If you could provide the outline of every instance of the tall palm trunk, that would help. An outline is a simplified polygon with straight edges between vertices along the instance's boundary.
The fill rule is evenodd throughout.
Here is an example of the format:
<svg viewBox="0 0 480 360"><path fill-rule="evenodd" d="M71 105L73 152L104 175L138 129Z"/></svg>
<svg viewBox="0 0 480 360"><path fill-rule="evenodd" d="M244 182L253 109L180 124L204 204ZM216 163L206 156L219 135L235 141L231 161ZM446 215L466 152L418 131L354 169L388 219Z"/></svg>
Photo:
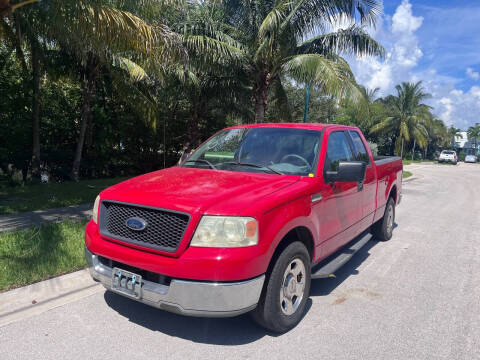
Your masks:
<svg viewBox="0 0 480 360"><path fill-rule="evenodd" d="M261 73L261 74L254 90L254 97L253 97L255 108L255 123L263 123L265 120L265 114L268 100L269 78L269 74Z"/></svg>
<svg viewBox="0 0 480 360"><path fill-rule="evenodd" d="M404 139L402 135L401 153L401 156L400 156L403 160L403 155L404 143Z"/></svg>
<svg viewBox="0 0 480 360"><path fill-rule="evenodd" d="M97 57L93 55L89 55L83 77L83 102L81 114L80 132L77 144L75 156L71 173L71 177L74 181L78 181L84 143L87 126L92 115L91 111L92 103L96 88L96 81L98 74L98 69L99 61Z"/></svg>
<svg viewBox="0 0 480 360"><path fill-rule="evenodd" d="M182 159L186 155L190 154L200 143L201 138L200 129L200 123L202 119L203 115L206 110L206 103L202 101L193 105L193 112L187 123L186 141L183 148L182 155Z"/></svg>
<svg viewBox="0 0 480 360"><path fill-rule="evenodd" d="M40 103L40 79L41 75L40 71L40 57L38 40L32 36L31 41L31 58L32 64L33 86L32 122L32 177L37 180L40 179Z"/></svg>
<svg viewBox="0 0 480 360"><path fill-rule="evenodd" d="M412 153L412 162L414 159L414 155L416 143L416 142L415 138L414 141Z"/></svg>

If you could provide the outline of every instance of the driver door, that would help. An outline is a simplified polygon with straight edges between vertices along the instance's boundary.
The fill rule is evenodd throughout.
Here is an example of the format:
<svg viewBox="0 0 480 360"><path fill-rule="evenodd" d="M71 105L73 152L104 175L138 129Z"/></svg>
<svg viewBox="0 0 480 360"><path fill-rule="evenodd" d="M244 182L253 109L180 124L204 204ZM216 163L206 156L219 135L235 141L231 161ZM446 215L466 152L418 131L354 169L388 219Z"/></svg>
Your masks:
<svg viewBox="0 0 480 360"><path fill-rule="evenodd" d="M332 184L324 183L320 192L322 200L317 203L312 203L312 209L319 224L319 237L321 245L322 256L333 252L354 238L357 234L357 230L358 224L362 218L362 194L356 182L336 182ZM345 131L334 131L328 134L327 149L324 155L324 160L323 175L328 171L337 171L339 162L342 161L355 161L354 152L348 139Z"/></svg>

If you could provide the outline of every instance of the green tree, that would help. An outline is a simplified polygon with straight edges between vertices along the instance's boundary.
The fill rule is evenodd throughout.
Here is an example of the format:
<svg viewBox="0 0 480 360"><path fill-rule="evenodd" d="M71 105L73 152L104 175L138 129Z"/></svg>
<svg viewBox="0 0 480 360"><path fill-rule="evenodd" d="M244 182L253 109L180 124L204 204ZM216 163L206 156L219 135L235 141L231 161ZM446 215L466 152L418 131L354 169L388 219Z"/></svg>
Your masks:
<svg viewBox="0 0 480 360"><path fill-rule="evenodd" d="M468 137L471 142L472 140L475 148L475 153L477 150L478 144L478 140L480 137L480 125L478 122L475 126L469 127L469 129L467 131Z"/></svg>
<svg viewBox="0 0 480 360"><path fill-rule="evenodd" d="M309 83L321 87L325 94L330 94L336 97L343 97L354 94L360 96L352 73L346 61L338 54L371 55L383 55L384 49L360 27L365 24L373 24L380 11L380 2L375 0L341 0L337 1L321 0L288 0L276 1L224 0L226 24L232 36L239 42L240 46L229 45L238 56L242 68L250 82L256 122L264 121L270 90L280 93L284 92L282 81L284 75L300 83ZM335 32L327 32L341 19L346 19L355 24L346 29L342 29ZM307 37L315 32L320 34L311 38Z"/></svg>
<svg viewBox="0 0 480 360"><path fill-rule="evenodd" d="M396 139L395 144L395 152L403 158L405 141L409 142L411 138L414 140L413 152L416 144L423 148L426 146L428 134L425 127L425 122L430 118L430 107L421 102L431 96L425 92L421 81L416 83L408 83L404 82L396 86L397 96L391 95L382 100L388 108L389 115L382 121L371 128L371 133L392 133Z"/></svg>
<svg viewBox="0 0 480 360"><path fill-rule="evenodd" d="M456 146L456 140L462 137L461 132L463 131L460 129L456 128L453 126L452 126L448 129L449 141L449 146L454 147Z"/></svg>
<svg viewBox="0 0 480 360"><path fill-rule="evenodd" d="M449 144L448 135L448 130L446 126L442 120L433 117L429 119L424 124L428 134L427 143L424 149L424 158L428 158L429 150L432 152L442 149Z"/></svg>
<svg viewBox="0 0 480 360"><path fill-rule="evenodd" d="M178 58L180 43L166 26L159 24L150 24L134 14L115 7L115 2L104 0L93 0L67 1L54 0L47 2L40 2L27 6L16 12L15 22L23 22L35 28L35 32L31 31L33 44L42 39L45 43L65 49L73 55L80 66L80 73L83 91L83 101L78 133L78 139L71 174L73 180L78 180L87 126L92 119L92 102L96 88L96 84L102 64L112 64L121 66L126 70L137 74L142 72L134 60L147 57L160 63L165 63L172 59ZM34 134L34 159L38 149L38 136ZM39 111L34 106L34 115ZM35 132L40 126L34 126Z"/></svg>

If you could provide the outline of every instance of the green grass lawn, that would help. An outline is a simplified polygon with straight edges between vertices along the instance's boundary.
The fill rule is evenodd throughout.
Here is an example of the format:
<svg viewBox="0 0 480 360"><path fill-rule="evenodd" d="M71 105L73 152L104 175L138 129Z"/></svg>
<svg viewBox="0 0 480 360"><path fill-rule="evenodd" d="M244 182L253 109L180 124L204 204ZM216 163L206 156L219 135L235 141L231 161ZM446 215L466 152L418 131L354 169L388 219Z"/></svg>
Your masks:
<svg viewBox="0 0 480 360"><path fill-rule="evenodd" d="M124 180L127 178L115 178L111 179L84 180L77 182L70 182L46 184L37 184L14 187L9 187L5 186L0 188L0 215L36 210L40 210L59 207L89 203L93 203L98 193L108 187Z"/></svg>
<svg viewBox="0 0 480 360"><path fill-rule="evenodd" d="M84 230L86 222L65 222L57 224L49 224L39 228L10 232L0 233L0 292L10 289L26 285L84 268L86 265L84 257Z"/></svg>
<svg viewBox="0 0 480 360"><path fill-rule="evenodd" d="M413 163L417 164L419 163L426 162L430 162L430 163L434 161L432 160L412 160L414 161L405 159L402 161L403 165L411 165Z"/></svg>
<svg viewBox="0 0 480 360"><path fill-rule="evenodd" d="M407 171L403 171L403 179L405 179L411 177L413 174L411 172Z"/></svg>

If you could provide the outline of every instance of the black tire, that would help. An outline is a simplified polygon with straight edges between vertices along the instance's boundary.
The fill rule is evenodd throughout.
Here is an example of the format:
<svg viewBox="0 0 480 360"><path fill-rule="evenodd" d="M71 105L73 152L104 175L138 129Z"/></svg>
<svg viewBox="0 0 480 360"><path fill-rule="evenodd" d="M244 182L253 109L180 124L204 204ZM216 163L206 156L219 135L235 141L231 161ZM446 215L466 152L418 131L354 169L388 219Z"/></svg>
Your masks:
<svg viewBox="0 0 480 360"><path fill-rule="evenodd" d="M255 310L251 313L253 320L261 326L276 333L283 333L293 328L299 323L303 316L310 291L311 277L311 262L309 252L303 243L299 242L293 242L286 247L281 253L274 264L264 286L259 304ZM292 287L296 289L297 281L300 285L304 280L303 293L303 297L293 295L292 299L282 303L282 299L286 299L286 292L291 295L290 291ZM301 263L303 263L303 269L304 273L301 278L294 274L293 270L298 271L297 266L302 270ZM294 306L289 307L288 301L291 301ZM295 311L291 314L288 314L289 311ZM285 276L290 270L290 274ZM288 283L288 287L283 285ZM293 265L295 266L286 270Z"/></svg>
<svg viewBox="0 0 480 360"><path fill-rule="evenodd" d="M373 225L373 234L377 240L382 241L387 241L391 239L393 234L393 229L395 222L395 203L394 198L390 197L385 208L385 212L383 218ZM392 216L390 219L390 215Z"/></svg>

